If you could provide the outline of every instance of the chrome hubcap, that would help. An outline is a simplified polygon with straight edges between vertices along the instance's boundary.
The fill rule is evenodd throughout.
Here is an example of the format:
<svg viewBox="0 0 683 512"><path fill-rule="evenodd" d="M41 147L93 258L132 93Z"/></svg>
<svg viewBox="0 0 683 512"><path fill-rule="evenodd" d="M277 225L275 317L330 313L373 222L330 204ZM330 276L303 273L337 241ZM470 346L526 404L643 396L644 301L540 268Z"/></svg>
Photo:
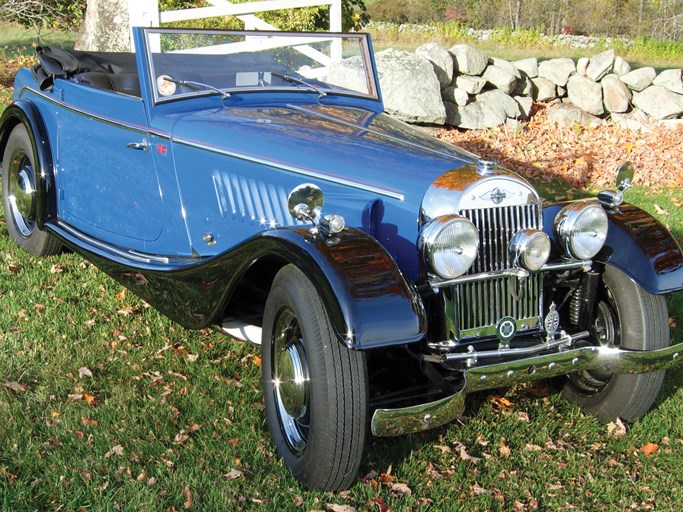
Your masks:
<svg viewBox="0 0 683 512"><path fill-rule="evenodd" d="M35 185L33 179L33 171L30 160L23 150L19 150L14 154L8 170L8 201L14 223L17 229L21 235L27 238L32 234L35 224Z"/></svg>
<svg viewBox="0 0 683 512"><path fill-rule="evenodd" d="M272 372L274 383L274 394L282 431L291 450L299 455L304 451L308 439L309 425L309 385L310 379L302 337L296 316L290 309L284 309L278 318L273 337L273 349Z"/></svg>

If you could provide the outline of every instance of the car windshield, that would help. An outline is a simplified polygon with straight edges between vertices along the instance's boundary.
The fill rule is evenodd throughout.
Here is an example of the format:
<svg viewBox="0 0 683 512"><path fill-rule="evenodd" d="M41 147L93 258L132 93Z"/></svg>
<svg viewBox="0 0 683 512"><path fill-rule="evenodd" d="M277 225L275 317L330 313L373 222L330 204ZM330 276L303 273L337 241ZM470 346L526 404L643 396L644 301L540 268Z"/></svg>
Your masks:
<svg viewBox="0 0 683 512"><path fill-rule="evenodd" d="M369 52L367 36L362 34L295 33L281 32L237 32L164 29L146 29L146 45L155 101L162 101L184 97L210 94L228 96L233 93L283 90L311 93L321 97L331 94L351 95L377 99L377 90Z"/></svg>

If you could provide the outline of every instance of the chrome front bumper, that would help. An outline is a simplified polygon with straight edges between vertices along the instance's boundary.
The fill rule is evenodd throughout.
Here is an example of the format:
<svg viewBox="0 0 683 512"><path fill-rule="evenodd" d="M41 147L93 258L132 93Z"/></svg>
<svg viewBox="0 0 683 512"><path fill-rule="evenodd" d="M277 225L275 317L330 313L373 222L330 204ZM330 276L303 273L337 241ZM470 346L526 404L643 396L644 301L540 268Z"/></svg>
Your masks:
<svg viewBox="0 0 683 512"><path fill-rule="evenodd" d="M373 415L371 425L372 433L376 436L393 436L431 429L453 421L464 410L465 398L467 393L568 374L574 371L587 370L596 370L613 373L631 373L635 374L667 369L683 362L683 343L666 348L652 351L635 351L602 347L583 347L551 354L536 356L513 361L470 368L464 371L464 384L461 390L454 394L434 402L398 409L377 409Z"/></svg>

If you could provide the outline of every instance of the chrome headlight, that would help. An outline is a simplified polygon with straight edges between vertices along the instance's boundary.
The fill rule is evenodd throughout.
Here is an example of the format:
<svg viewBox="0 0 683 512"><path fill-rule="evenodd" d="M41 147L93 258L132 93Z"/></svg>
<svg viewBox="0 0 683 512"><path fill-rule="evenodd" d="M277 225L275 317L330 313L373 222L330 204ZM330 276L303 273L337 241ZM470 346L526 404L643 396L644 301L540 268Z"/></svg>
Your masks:
<svg viewBox="0 0 683 512"><path fill-rule="evenodd" d="M468 219L455 215L444 215L434 219L423 228L420 239L420 247L424 260L428 266L435 274L444 279L453 279L465 273L471 266L477 256L479 244L479 237L477 228Z"/></svg>
<svg viewBox="0 0 683 512"><path fill-rule="evenodd" d="M537 271L546 263L550 255L551 245L550 240L547 234L539 230L525 229L518 232L512 237L509 247L511 258L515 265L530 271Z"/></svg>
<svg viewBox="0 0 683 512"><path fill-rule="evenodd" d="M603 208L597 203L593 201L579 201L571 204L563 208L556 217L554 223L554 229L556 237L563 247L565 251L575 258L585 260L592 258L602 249L606 239L608 227L608 218Z"/></svg>

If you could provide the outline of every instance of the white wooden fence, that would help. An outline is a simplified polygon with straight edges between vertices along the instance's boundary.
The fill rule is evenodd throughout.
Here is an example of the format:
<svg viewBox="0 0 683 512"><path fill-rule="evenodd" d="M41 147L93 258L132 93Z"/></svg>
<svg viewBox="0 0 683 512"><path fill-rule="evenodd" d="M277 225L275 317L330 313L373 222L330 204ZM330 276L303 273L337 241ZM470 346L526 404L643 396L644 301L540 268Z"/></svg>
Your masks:
<svg viewBox="0 0 683 512"><path fill-rule="evenodd" d="M326 5L330 5L330 32L342 32L342 0L264 0L252 2L235 4L225 0L207 0L210 6L171 11L160 12L157 0L128 0L130 26L148 26L158 27L161 23L206 18L219 16L232 15L243 21L247 30L280 30L254 14L257 13L285 9Z"/></svg>

